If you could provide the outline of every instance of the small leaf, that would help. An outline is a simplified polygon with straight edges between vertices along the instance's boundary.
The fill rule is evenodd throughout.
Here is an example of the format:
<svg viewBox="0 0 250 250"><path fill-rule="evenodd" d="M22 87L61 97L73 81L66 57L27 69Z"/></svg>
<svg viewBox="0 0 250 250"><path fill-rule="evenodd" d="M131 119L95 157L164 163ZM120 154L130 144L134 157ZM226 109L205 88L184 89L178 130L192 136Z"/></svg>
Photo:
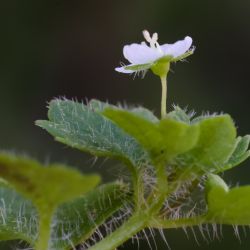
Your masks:
<svg viewBox="0 0 250 250"><path fill-rule="evenodd" d="M243 137L238 137L235 143L235 148L231 156L228 161L223 167L221 170L221 171L225 171L230 169L238 165L242 162L246 160L250 156L250 152L248 149L250 140L250 136L248 135L247 135Z"/></svg>
<svg viewBox="0 0 250 250"><path fill-rule="evenodd" d="M149 153L154 163L164 162L170 159L176 155L185 152L189 150L196 144L199 134L199 128L196 124L191 126L182 122L179 122L172 119L164 119L158 122L159 123L154 123L135 114L134 113L122 110L106 109L103 114L112 120L122 128L129 134L138 140L138 141Z"/></svg>
<svg viewBox="0 0 250 250"><path fill-rule="evenodd" d="M44 208L47 210L52 210L60 204L72 199L89 191L95 187L99 183L100 179L99 176L93 175L83 176L78 171L59 165L54 164L46 167L41 165L37 161L3 152L0 152L0 176L6 180L19 192L29 199L36 205L38 209Z"/></svg>
<svg viewBox="0 0 250 250"><path fill-rule="evenodd" d="M62 205L58 209L54 218L54 225L52 229L52 236L51 241L52 249L71 249L73 244L75 246L87 240L99 226L103 224L110 216L120 209L130 200L130 196L128 187L121 183L114 183L101 186L84 196Z"/></svg>
<svg viewBox="0 0 250 250"><path fill-rule="evenodd" d="M208 185L209 187L207 192L208 212L207 218L213 223L225 224L242 225L250 225L250 186L246 186L229 189L223 184L223 180L219 181L220 177L215 175L211 175L208 181Z"/></svg>
<svg viewBox="0 0 250 250"><path fill-rule="evenodd" d="M88 152L94 155L112 157L130 162L134 165L140 165L141 162L145 162L147 158L146 154L137 142L131 137L125 133L118 127L100 114L93 112L91 106L88 107L83 104L66 100L55 100L50 102L48 116L50 121L37 121L36 124L45 129L54 136L56 140L75 148Z"/></svg>

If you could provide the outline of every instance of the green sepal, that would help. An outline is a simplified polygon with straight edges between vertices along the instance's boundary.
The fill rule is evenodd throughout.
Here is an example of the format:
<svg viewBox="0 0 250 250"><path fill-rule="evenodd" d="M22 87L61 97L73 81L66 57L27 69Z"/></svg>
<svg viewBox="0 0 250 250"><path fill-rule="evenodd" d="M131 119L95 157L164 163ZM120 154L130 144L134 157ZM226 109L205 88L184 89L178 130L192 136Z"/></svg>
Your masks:
<svg viewBox="0 0 250 250"><path fill-rule="evenodd" d="M126 70L129 70L137 72L142 71L146 71L150 69L151 69L153 73L159 76L166 76L168 72L170 67L170 63L173 58L172 56L164 56L153 62L145 64L139 64L124 66L125 71Z"/></svg>
<svg viewBox="0 0 250 250"><path fill-rule="evenodd" d="M145 152L135 140L125 133L118 127L100 114L98 113L103 107L95 104L95 108L91 105L87 106L81 103L67 100L61 100L57 99L50 102L48 115L49 121L43 120L37 121L36 124L46 130L57 139L56 140L70 146L97 156L112 157L126 162L130 162L132 165L137 166L141 163L147 161L147 156Z"/></svg>
<svg viewBox="0 0 250 250"><path fill-rule="evenodd" d="M139 64L128 66L124 66L125 71L126 70L139 71L144 71L150 69L152 67L153 63L149 63L147 64Z"/></svg>
<svg viewBox="0 0 250 250"><path fill-rule="evenodd" d="M153 64L151 68L152 72L156 75L160 77L166 77L170 69L170 57L164 57L160 59Z"/></svg>
<svg viewBox="0 0 250 250"><path fill-rule="evenodd" d="M157 123L154 123L135 114L131 112L127 111L108 108L104 110L103 114L120 126L126 132L138 140L138 141L149 153L151 157L153 163L157 165L165 162L177 155L185 152L191 149L196 143L198 139L199 135L199 125L190 125L171 119L166 118L162 120Z"/></svg>
<svg viewBox="0 0 250 250"><path fill-rule="evenodd" d="M190 49L190 50L178 57L172 59L171 62L175 62L180 61L185 59L194 53L194 49Z"/></svg>
<svg viewBox="0 0 250 250"><path fill-rule="evenodd" d="M207 201L208 205L207 220L211 223L225 224L240 225L250 225L250 186L246 186L229 189L222 179L216 175L210 175L207 184Z"/></svg>

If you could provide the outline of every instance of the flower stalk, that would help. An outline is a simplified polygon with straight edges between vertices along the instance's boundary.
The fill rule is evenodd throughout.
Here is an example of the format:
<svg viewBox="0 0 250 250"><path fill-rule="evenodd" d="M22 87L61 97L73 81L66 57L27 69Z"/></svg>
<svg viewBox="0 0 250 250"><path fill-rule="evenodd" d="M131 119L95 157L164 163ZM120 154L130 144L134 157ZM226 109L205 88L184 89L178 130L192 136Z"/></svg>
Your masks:
<svg viewBox="0 0 250 250"><path fill-rule="evenodd" d="M162 76L161 78L162 90L161 107L161 118L164 119L162 118L166 117L167 113L167 78L166 76Z"/></svg>

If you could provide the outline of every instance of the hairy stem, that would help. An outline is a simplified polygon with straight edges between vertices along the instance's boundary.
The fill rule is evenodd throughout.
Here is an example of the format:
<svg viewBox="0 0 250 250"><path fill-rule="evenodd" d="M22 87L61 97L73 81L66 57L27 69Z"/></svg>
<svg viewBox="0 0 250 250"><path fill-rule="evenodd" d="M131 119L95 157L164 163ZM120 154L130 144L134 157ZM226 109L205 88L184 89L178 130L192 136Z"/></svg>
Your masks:
<svg viewBox="0 0 250 250"><path fill-rule="evenodd" d="M175 220L161 219L160 218L158 219L156 218L150 222L148 226L150 227L164 229L174 228L185 227L189 227L205 223L209 223L205 215L201 215L203 216L199 216L191 218L183 218Z"/></svg>
<svg viewBox="0 0 250 250"><path fill-rule="evenodd" d="M114 250L140 231L149 226L160 227L162 222L163 226L174 227L176 221L169 222L160 220L159 213L165 201L171 193L173 191L180 186L180 183L177 181L170 187L167 181L167 178L165 170L165 164L159 164L156 169L156 175L157 179L156 188L151 194L146 201L146 203L142 203L140 207L136 205L134 215L130 218L122 225L115 231L99 242L93 246L88 249L93 250ZM191 221L191 218L188 222L187 220L178 221L180 225L197 224L197 221ZM187 173L183 176L181 175L179 176L180 180L185 180ZM135 184L134 188L138 188L138 184L143 186L143 183L133 183ZM141 196L143 194L137 193L136 198L140 195Z"/></svg>
<svg viewBox="0 0 250 250"><path fill-rule="evenodd" d="M156 190L150 195L148 199L148 203L151 204L150 209L150 214L157 214L162 207L166 198L167 198L168 194L168 184L165 170L165 166L164 164L162 165L157 166L156 173L157 181L156 186Z"/></svg>
<svg viewBox="0 0 250 250"><path fill-rule="evenodd" d="M92 247L89 248L89 250L113 250L115 249L133 236L140 231L145 227L148 221L148 216L144 213L138 213L134 215L119 228L104 239L99 242Z"/></svg>
<svg viewBox="0 0 250 250"><path fill-rule="evenodd" d="M161 118L164 118L166 116L167 112L167 107L166 109L167 103L167 78L165 75L161 77L162 91L161 107Z"/></svg>
<svg viewBox="0 0 250 250"><path fill-rule="evenodd" d="M135 207L138 208L143 203L144 199L143 195L142 195L144 192L143 180L142 182L141 177L140 170L129 161L127 160L123 160L126 165L129 169L131 174L133 187L134 191L133 195L134 197Z"/></svg>
<svg viewBox="0 0 250 250"><path fill-rule="evenodd" d="M53 213L54 212L48 213L41 211L39 212L40 217L39 234L38 239L35 245L35 250L45 250L49 249L49 243L51 231L51 224Z"/></svg>
<svg viewBox="0 0 250 250"><path fill-rule="evenodd" d="M137 179L133 182L134 195L135 207L136 212L141 207L144 202L144 186L143 182L142 177L141 175L138 175Z"/></svg>
<svg viewBox="0 0 250 250"><path fill-rule="evenodd" d="M156 174L157 176L157 191L155 194L155 199L152 203L147 200L146 204L141 205L141 207L135 207L135 214L119 228L97 244L90 248L90 250L112 250L119 246L129 239L134 235L146 227L150 221L152 217L158 213L162 206L166 198L167 188L167 182L164 165L158 167ZM143 194L138 194L141 195Z"/></svg>

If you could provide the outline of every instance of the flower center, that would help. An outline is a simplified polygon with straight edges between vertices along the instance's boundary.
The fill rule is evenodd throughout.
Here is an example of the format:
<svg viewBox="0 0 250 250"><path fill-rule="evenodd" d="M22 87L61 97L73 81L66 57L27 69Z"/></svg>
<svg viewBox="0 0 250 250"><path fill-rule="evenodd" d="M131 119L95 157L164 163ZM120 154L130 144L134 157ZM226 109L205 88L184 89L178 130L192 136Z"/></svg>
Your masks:
<svg viewBox="0 0 250 250"><path fill-rule="evenodd" d="M147 30L144 30L143 33L143 35L145 39L150 45L151 48L154 49L155 49L160 52L163 53L162 49L160 47L159 43L157 42L158 40L158 33L153 33L153 34L151 37L150 34Z"/></svg>

